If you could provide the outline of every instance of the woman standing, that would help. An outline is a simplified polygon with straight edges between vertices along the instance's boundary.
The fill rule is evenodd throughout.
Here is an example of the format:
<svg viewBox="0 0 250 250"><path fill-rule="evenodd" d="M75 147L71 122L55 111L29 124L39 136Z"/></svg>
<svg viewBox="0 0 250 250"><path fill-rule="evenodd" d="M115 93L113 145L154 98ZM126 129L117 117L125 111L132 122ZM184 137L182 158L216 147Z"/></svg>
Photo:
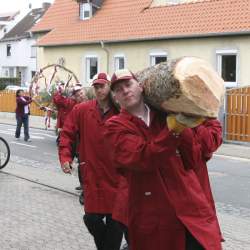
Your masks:
<svg viewBox="0 0 250 250"><path fill-rule="evenodd" d="M32 101L32 98L24 95L24 91L22 89L18 89L16 93L16 118L17 124L16 129L15 136L19 141L21 131L22 123L24 127L24 141L31 142L29 134L29 118L30 110L29 105Z"/></svg>

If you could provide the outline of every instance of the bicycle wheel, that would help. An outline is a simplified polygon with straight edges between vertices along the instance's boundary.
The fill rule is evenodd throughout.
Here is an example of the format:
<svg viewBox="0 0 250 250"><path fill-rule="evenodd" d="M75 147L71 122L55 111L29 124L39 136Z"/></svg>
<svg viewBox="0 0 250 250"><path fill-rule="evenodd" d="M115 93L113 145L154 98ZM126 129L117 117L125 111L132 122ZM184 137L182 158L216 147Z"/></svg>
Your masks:
<svg viewBox="0 0 250 250"><path fill-rule="evenodd" d="M0 139L0 169L1 169L6 166L9 161L10 157L10 149L8 144L1 136Z"/></svg>

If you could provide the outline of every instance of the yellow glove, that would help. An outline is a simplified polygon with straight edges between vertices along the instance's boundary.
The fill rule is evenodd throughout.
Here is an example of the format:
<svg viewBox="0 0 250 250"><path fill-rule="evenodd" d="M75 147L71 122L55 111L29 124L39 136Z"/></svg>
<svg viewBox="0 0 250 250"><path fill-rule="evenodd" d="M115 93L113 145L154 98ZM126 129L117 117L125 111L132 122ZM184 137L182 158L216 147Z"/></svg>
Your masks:
<svg viewBox="0 0 250 250"><path fill-rule="evenodd" d="M176 118L176 115L168 115L166 120L167 122L167 126L171 132L172 130L173 132L178 134L182 132L186 127L186 126L178 122Z"/></svg>
<svg viewBox="0 0 250 250"><path fill-rule="evenodd" d="M205 121L205 118L203 117L193 116L189 116L182 114L177 114L176 116L176 120L180 123L186 126L186 127L193 128L201 124Z"/></svg>
<svg viewBox="0 0 250 250"><path fill-rule="evenodd" d="M181 114L176 114L178 115L172 114L167 116L167 125L169 129L170 130L178 134L182 132L185 128L193 128L199 125L205 121L205 118L203 117L198 117L188 116Z"/></svg>

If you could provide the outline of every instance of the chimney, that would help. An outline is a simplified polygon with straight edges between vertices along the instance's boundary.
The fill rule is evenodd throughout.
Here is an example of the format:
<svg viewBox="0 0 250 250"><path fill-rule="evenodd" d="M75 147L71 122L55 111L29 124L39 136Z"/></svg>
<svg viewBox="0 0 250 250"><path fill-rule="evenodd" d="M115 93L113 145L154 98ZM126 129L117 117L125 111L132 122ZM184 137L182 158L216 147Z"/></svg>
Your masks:
<svg viewBox="0 0 250 250"><path fill-rule="evenodd" d="M45 2L42 3L42 8L44 9L48 9L51 5L51 3Z"/></svg>

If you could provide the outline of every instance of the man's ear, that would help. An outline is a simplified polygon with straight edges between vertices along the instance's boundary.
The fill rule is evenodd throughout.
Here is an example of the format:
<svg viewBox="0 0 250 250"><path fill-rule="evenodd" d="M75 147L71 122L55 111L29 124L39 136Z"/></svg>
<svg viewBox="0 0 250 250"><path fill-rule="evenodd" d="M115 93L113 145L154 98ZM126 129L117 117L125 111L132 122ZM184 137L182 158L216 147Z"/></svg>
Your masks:
<svg viewBox="0 0 250 250"><path fill-rule="evenodd" d="M144 91L144 87L142 83L139 83L139 86L141 90L141 93L145 92Z"/></svg>

